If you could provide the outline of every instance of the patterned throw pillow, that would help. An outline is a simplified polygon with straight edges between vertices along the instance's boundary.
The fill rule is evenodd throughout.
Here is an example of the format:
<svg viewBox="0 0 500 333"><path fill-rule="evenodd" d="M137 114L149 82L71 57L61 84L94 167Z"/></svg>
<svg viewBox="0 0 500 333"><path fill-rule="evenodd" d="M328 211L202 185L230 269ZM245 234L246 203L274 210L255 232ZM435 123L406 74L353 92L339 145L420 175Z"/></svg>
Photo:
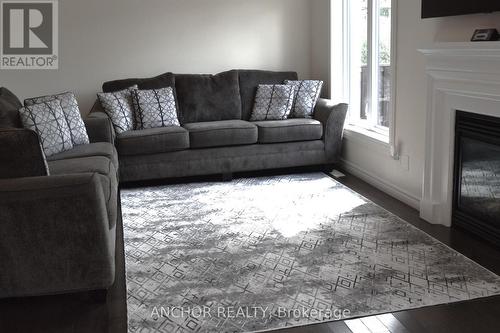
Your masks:
<svg viewBox="0 0 500 333"><path fill-rule="evenodd" d="M135 90L133 93L133 97L135 116L135 129L145 129L172 126L180 126L177 114L176 104L172 87L167 87L167 88L147 90Z"/></svg>
<svg viewBox="0 0 500 333"><path fill-rule="evenodd" d="M62 93L61 94L45 96L27 99L24 101L24 105L29 107L30 106L50 101L55 99L59 100L64 113L64 116L69 126L72 142L74 146L82 145L90 143L86 128L81 115L77 100L74 94L70 92Z"/></svg>
<svg viewBox="0 0 500 333"><path fill-rule="evenodd" d="M284 84L290 85L294 87L295 96L293 105L291 113L291 118L312 118L317 101L320 95L323 84L323 81L311 80L294 81L290 81L286 80Z"/></svg>
<svg viewBox="0 0 500 333"><path fill-rule="evenodd" d="M282 120L287 119L292 107L294 95L294 88L290 85L259 85L257 89L252 115L250 121L275 120Z"/></svg>
<svg viewBox="0 0 500 333"><path fill-rule="evenodd" d="M136 85L129 88L115 92L105 93L98 93L97 95L103 109L110 118L114 126L116 133L120 133L134 129L133 122L133 110L132 93L139 88Z"/></svg>
<svg viewBox="0 0 500 333"><path fill-rule="evenodd" d="M33 130L38 133L44 153L47 157L73 148L73 144L71 138L70 129L65 117L60 101L56 99L51 101L24 107L19 110L22 122L25 128Z"/></svg>

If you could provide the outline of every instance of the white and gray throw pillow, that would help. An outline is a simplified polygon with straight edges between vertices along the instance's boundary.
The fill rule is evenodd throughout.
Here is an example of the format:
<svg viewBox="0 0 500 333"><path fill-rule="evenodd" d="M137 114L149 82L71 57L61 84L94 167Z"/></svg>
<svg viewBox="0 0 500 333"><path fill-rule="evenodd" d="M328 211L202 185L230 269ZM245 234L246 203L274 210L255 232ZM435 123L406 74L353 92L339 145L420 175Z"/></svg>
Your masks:
<svg viewBox="0 0 500 333"><path fill-rule="evenodd" d="M66 120L70 129L71 139L74 146L82 145L90 143L86 128L81 115L77 100L74 94L70 92L67 92L55 95L51 95L27 99L24 101L24 105L29 107L30 106L54 100L59 100Z"/></svg>
<svg viewBox="0 0 500 333"><path fill-rule="evenodd" d="M167 88L147 90L135 90L133 93L133 97L135 116L135 129L145 129L172 126L180 126L178 118L176 104L172 87L167 87Z"/></svg>
<svg viewBox="0 0 500 333"><path fill-rule="evenodd" d="M115 92L105 93L97 93L98 99L104 111L110 118L114 126L116 133L122 133L134 129L133 114L133 109L132 95L134 91L138 89L137 85L136 85L129 88Z"/></svg>
<svg viewBox="0 0 500 333"><path fill-rule="evenodd" d="M290 85L259 85L257 89L253 110L250 121L275 120L282 120L287 119L292 107L294 95L294 87Z"/></svg>
<svg viewBox="0 0 500 333"><path fill-rule="evenodd" d="M66 120L60 101L56 99L53 100L24 107L19 110L20 116L24 127L35 131L39 135L42 147L45 154L48 157L53 155L73 148L73 145L69 126Z"/></svg>
<svg viewBox="0 0 500 333"><path fill-rule="evenodd" d="M292 81L286 80L284 84L290 85L294 87L294 100L291 113L291 118L312 118L317 101L320 95L323 84L323 81L313 80Z"/></svg>

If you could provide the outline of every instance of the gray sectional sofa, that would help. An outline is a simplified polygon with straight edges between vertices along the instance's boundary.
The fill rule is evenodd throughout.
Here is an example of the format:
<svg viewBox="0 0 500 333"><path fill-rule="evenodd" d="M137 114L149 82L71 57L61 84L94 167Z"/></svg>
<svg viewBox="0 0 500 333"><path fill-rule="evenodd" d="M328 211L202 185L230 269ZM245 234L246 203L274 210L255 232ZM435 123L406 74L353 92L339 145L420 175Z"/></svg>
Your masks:
<svg viewBox="0 0 500 333"><path fill-rule="evenodd" d="M347 110L347 104L334 105L330 100L320 99L315 107L314 119L294 119L271 121L250 122L256 88L260 84L281 84L286 80L297 80L297 72L276 72L252 70L233 70L214 75L182 74L166 73L153 78L117 80L103 83L103 92L118 91L137 84L140 89L155 89L173 86L178 107L178 114L181 126L128 131L117 135L111 134L110 142L114 142L119 155L120 173L120 180L124 182L213 174L225 174L237 172L301 166L332 164L338 161L341 148L343 131ZM90 114L88 119L107 119L100 106L97 102Z"/></svg>
<svg viewBox="0 0 500 333"><path fill-rule="evenodd" d="M87 119L86 124L92 143L52 156L46 161L42 152L38 135L33 131L22 128L17 110L22 106L19 100L5 88L0 88L0 288L0 298L63 293L106 289L113 284L115 273L115 248L116 226L119 212L118 187L118 157L114 146L109 142L111 130L106 119Z"/></svg>

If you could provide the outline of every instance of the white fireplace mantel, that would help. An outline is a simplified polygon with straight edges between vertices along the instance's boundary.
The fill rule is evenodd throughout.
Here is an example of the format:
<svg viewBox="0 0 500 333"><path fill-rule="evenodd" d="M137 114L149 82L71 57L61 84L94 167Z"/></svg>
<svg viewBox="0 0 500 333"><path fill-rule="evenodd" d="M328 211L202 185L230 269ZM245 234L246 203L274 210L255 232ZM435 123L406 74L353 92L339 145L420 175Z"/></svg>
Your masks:
<svg viewBox="0 0 500 333"><path fill-rule="evenodd" d="M422 197L420 208L420 216L430 223L451 226L453 187L453 172L455 129L455 115L457 110L471 112L493 116L500 117L500 42L471 42L469 43L445 43L435 44L432 48L418 50L426 56L427 90L427 105L424 173Z"/></svg>

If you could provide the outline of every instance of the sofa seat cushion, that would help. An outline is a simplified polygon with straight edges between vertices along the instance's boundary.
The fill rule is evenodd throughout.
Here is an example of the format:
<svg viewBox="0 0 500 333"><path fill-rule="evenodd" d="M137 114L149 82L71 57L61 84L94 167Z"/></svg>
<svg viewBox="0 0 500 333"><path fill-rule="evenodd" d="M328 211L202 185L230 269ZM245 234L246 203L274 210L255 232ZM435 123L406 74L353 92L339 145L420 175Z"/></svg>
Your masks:
<svg viewBox="0 0 500 333"><path fill-rule="evenodd" d="M73 149L57 154L51 156L47 158L49 162L50 161L78 158L88 157L99 156L107 157L112 162L115 169L118 169L118 156L117 152L115 148L111 143L105 142L98 142L85 145L81 145L73 147Z"/></svg>
<svg viewBox="0 0 500 333"><path fill-rule="evenodd" d="M202 148L228 146L243 145L253 144L257 143L258 134L257 127L252 123L240 120L228 120L224 121L202 122L185 124L184 127L189 131L190 143L190 148Z"/></svg>
<svg viewBox="0 0 500 333"><path fill-rule="evenodd" d="M268 143L279 143L301 141L312 141L321 139L323 135L323 126L319 121L312 119L286 119L288 120L266 121L261 121L253 122L258 128L258 142L263 144Z"/></svg>
<svg viewBox="0 0 500 333"><path fill-rule="evenodd" d="M103 156L92 156L90 157L72 158L48 161L48 165L51 175L63 175L67 174L88 173L98 173L104 175L110 175L114 169L113 164L110 159Z"/></svg>
<svg viewBox="0 0 500 333"><path fill-rule="evenodd" d="M187 130L179 126L170 126L168 127L164 127L140 130L129 131L118 134L116 140L118 153L121 155L139 155L161 153L189 149L189 134Z"/></svg>
<svg viewBox="0 0 500 333"><path fill-rule="evenodd" d="M101 156L94 156L92 157L75 158L50 161L49 160L48 165L51 175L79 174L82 173L96 173L99 177L106 202L106 206L108 214L109 228L112 229L116 224L117 217L118 187L117 171L109 158Z"/></svg>

